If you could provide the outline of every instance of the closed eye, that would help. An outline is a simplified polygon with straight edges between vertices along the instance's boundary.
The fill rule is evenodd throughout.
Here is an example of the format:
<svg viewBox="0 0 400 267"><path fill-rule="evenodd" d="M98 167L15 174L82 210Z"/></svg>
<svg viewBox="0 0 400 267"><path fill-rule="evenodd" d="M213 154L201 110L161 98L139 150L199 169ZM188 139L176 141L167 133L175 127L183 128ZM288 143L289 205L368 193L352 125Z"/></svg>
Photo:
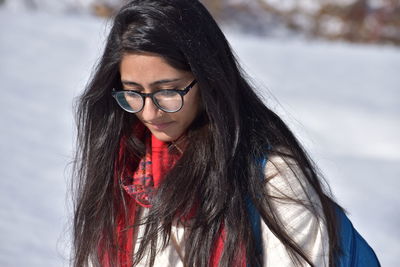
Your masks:
<svg viewBox="0 0 400 267"><path fill-rule="evenodd" d="M176 90L180 89L175 87L173 88L161 88L155 91L164 90Z"/></svg>
<svg viewBox="0 0 400 267"><path fill-rule="evenodd" d="M176 94L178 90L174 89L170 90L172 89L168 90L162 90L158 91L158 95L162 95L167 96L172 95L176 95Z"/></svg>

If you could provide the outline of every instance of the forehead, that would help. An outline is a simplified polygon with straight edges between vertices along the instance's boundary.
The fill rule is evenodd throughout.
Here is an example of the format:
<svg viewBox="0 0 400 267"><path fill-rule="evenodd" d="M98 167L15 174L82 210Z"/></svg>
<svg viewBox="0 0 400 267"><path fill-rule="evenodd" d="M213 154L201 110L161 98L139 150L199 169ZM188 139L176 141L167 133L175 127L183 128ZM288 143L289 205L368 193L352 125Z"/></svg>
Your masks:
<svg viewBox="0 0 400 267"><path fill-rule="evenodd" d="M159 55L151 54L138 54L124 54L121 61L120 65L120 69L121 79L126 80L133 80L137 82L141 82L148 83L155 80L164 79L178 78L184 76L186 72L176 69L167 63L165 59Z"/></svg>

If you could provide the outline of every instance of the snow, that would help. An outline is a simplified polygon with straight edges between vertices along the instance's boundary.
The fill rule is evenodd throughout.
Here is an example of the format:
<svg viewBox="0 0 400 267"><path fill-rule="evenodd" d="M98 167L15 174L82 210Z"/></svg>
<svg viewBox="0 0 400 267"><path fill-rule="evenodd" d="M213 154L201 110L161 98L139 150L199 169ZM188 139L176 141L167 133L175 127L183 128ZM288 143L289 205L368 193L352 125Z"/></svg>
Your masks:
<svg viewBox="0 0 400 267"><path fill-rule="evenodd" d="M269 40L248 36L229 34L231 43L249 73L263 89L262 93L267 101L295 131L324 173L339 203L349 211L351 220L357 229L375 250L383 266L399 266L400 262L397 256L400 251L400 231L397 226L400 221L400 198L398 192L400 169L400 117L400 77L398 73L400 66L400 49L388 46L357 45L353 44L313 42L305 40Z"/></svg>
<svg viewBox="0 0 400 267"><path fill-rule="evenodd" d="M400 164L400 126L399 122L400 100L400 75L400 49L394 47L309 41L298 38L268 39L235 33L226 29L227 35L243 66L254 80L267 104L277 111L296 133L324 173L338 202L348 210L353 224L375 250L383 266L399 266L400 240L399 188ZM22 10L2 8L0 12L0 79L1 83L0 114L0 148L2 152L0 156L0 266L8 267L27 266L68 266L70 242L69 231L71 216L69 185L74 139L73 103L88 80L93 66L100 55L108 25L105 21L83 15L37 12L32 14Z"/></svg>

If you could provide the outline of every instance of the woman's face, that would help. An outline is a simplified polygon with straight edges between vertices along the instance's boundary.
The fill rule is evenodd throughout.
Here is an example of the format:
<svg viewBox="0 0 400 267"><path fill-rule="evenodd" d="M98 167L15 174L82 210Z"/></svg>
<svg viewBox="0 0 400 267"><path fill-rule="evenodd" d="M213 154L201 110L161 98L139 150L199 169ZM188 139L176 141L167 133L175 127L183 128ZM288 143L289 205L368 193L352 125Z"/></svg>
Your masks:
<svg viewBox="0 0 400 267"><path fill-rule="evenodd" d="M121 81L124 90L133 90L145 93L151 93L161 89L183 89L187 86L195 79L191 72L182 71L174 68L170 65L161 57L157 55L148 53L150 54L125 54L122 59L120 66ZM146 97L144 106L142 110L134 115L146 126L157 139L165 142L174 141L182 135L191 124L199 112L200 98L197 85L194 85L192 89L184 96L184 105L178 112L172 113L168 113L161 110L155 105L150 97Z"/></svg>

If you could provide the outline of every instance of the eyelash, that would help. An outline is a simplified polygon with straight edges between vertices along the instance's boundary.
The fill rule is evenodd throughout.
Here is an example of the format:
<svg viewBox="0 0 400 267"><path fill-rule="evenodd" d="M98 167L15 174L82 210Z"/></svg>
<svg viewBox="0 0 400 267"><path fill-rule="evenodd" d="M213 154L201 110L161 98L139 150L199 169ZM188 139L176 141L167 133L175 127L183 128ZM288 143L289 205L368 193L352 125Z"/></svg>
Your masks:
<svg viewBox="0 0 400 267"><path fill-rule="evenodd" d="M179 88L175 87L171 88L158 88L153 91L164 90L179 90ZM128 88L123 88L126 90L135 91L139 92L143 91L142 89Z"/></svg>

